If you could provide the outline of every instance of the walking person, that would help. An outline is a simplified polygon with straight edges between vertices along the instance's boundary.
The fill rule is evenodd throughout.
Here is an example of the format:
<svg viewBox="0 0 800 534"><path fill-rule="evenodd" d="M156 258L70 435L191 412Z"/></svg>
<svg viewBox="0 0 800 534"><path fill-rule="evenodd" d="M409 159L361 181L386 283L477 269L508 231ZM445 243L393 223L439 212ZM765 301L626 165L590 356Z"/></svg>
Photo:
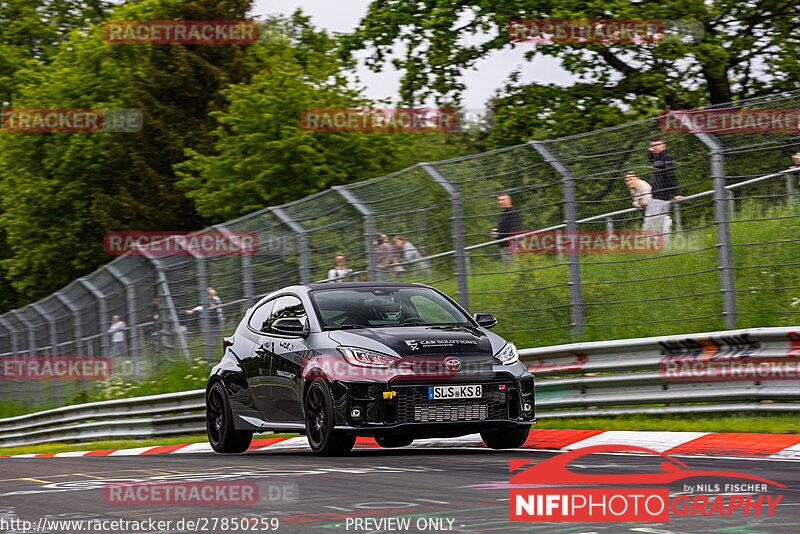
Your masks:
<svg viewBox="0 0 800 534"><path fill-rule="evenodd" d="M684 198L680 193L680 187L674 171L675 165L673 157L661 135L651 135L648 157L653 168L652 199L644 217L653 219L651 223L654 230L659 231L664 235L664 244L667 244L671 230L672 220L670 213L671 201Z"/></svg>
<svg viewBox="0 0 800 534"><path fill-rule="evenodd" d="M522 223L519 209L513 206L510 194L506 193L500 193L497 197L497 201L499 206L502 210L497 224L497 228L493 229L491 234L494 239L505 239L522 230ZM510 266L513 260L513 255L510 240L499 243L499 249L502 263L505 268Z"/></svg>

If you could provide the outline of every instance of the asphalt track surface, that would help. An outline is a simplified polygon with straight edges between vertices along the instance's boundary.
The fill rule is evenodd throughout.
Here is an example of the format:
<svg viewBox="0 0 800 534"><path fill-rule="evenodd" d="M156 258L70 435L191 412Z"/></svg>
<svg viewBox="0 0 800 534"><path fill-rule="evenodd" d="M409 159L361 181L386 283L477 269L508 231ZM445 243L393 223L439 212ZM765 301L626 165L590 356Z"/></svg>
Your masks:
<svg viewBox="0 0 800 534"><path fill-rule="evenodd" d="M67 530L36 530L41 519L56 520L172 520L171 528L139 532L237 532L220 528L219 518L279 518L280 526L275 530L256 530L254 522L249 532L323 533L328 532L447 532L478 533L511 532L583 533L636 532L657 534L680 533L721 533L800 532L800 461L677 456L692 469L736 471L759 476L787 485L786 489L769 489L770 493L783 495L772 516L735 513L729 516L672 516L667 523L567 523L509 522L509 459L528 459L541 461L559 452L524 449L505 451L444 447L432 449L356 449L348 458L321 458L304 451L258 451L236 456L205 453L115 457L68 457L0 460L0 524L5 520L5 532L23 532L8 526L11 519L30 521L35 532L67 532ZM245 506L114 505L105 503L103 486L112 481L251 481L259 485L259 503ZM574 470L593 474L657 472L659 459L639 455L597 454L581 458L569 466ZM376 528L376 522L356 524L355 518L404 518L410 518L409 529ZM669 485L670 497L684 492L683 483L723 483L731 480L693 478ZM195 529L177 528L175 523L181 519L205 519Z"/></svg>

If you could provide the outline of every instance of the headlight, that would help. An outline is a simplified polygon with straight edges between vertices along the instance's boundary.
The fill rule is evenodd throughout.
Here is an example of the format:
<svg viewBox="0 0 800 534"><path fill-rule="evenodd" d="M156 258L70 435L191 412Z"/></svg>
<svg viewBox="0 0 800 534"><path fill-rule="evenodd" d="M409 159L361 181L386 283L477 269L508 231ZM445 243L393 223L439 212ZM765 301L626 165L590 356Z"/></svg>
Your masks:
<svg viewBox="0 0 800 534"><path fill-rule="evenodd" d="M369 367L388 368L402 360L400 357L387 355L364 349L348 347L339 347L338 350L343 354L345 358L351 365Z"/></svg>
<svg viewBox="0 0 800 534"><path fill-rule="evenodd" d="M506 365L510 365L516 363L519 359L519 355L516 346L512 343L507 343L493 358L500 363Z"/></svg>

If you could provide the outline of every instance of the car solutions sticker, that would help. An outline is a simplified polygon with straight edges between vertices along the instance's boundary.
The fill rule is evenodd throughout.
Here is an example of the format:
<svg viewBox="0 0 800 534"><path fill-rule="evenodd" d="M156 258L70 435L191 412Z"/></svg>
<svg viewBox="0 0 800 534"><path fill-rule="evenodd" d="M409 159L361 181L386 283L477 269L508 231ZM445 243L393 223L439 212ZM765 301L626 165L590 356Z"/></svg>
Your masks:
<svg viewBox="0 0 800 534"><path fill-rule="evenodd" d="M670 516L728 516L773 515L776 507L783 497L768 492L786 486L764 478L734 471L694 470L685 464L663 453L637 446L608 444L586 447L566 452L528 467L530 459L510 460L510 471L515 474L510 478L509 517L510 521L553 522L605 522L628 521L660 522L669 521ZM659 472L635 474L588 474L568 470L567 464L592 453L633 452L656 455L663 458ZM684 484L681 492L671 494L667 484L698 477L705 479L712 477L721 482Z"/></svg>

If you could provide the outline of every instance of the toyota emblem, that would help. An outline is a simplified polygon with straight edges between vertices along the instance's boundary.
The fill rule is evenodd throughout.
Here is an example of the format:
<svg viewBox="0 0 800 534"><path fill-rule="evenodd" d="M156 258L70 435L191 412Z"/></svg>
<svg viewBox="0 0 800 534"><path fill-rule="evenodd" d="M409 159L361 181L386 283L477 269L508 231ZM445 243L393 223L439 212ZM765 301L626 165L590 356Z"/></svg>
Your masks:
<svg viewBox="0 0 800 534"><path fill-rule="evenodd" d="M444 360L444 365L446 369L453 372L458 372L462 367L462 363L460 359L449 357Z"/></svg>

